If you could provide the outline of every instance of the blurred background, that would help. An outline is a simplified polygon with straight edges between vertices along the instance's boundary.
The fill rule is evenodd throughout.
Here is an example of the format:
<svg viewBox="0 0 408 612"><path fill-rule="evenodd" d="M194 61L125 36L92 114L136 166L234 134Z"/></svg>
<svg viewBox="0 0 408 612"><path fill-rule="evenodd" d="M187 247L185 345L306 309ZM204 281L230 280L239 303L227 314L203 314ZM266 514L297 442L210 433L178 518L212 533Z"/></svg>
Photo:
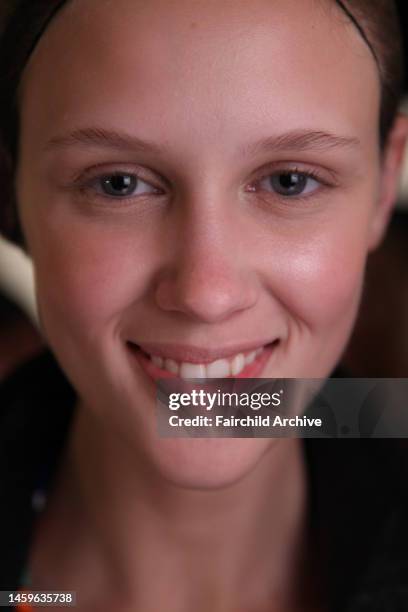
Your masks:
<svg viewBox="0 0 408 612"><path fill-rule="evenodd" d="M408 149L397 206L386 238L382 246L369 257L366 282L361 308L354 332L342 360L342 364L349 376L368 377L408 377ZM0 238L0 382L24 361L46 348L37 329L33 276L31 262L20 250ZM408 68L408 24L406 0L397 0L405 42L406 63ZM403 108L408 114L408 73L405 86L407 95Z"/></svg>

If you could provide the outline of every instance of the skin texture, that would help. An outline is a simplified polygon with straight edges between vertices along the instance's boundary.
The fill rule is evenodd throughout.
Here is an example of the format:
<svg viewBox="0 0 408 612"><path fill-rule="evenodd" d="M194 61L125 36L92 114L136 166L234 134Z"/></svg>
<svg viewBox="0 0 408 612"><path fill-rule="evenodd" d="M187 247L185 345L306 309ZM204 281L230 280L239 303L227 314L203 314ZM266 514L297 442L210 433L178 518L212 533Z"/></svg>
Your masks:
<svg viewBox="0 0 408 612"><path fill-rule="evenodd" d="M20 159L16 182L19 208L28 247L35 264L38 304L44 336L81 397L67 455L63 484L80 499L72 510L72 524L82 525L85 507L97 534L83 539L83 550L72 550L68 517L62 530L67 552L66 575L78 586L80 573L98 564L101 583L116 570L130 598L144 610L154 610L163 595L167 610L190 610L196 592L204 609L233 610L242 576L253 563L263 568L244 597L249 606L269 600L266 585L282 584L282 609L291 609L287 592L292 590L306 504L305 476L299 441L157 439L154 384L130 357L125 341L175 343L211 349L280 340L261 376L268 377L325 377L332 371L346 344L358 310L367 253L379 243L391 211L406 133L405 120L398 119L383 160L379 157L378 134L380 87L375 61L353 26L334 5L310 0L235 2L181 1L88 0L72 1L45 33L26 70L20 93L21 121ZM84 127L111 130L154 143L156 151L142 151L132 146L56 145L54 141ZM117 202L100 194L96 176L118 171L140 174L144 195ZM266 177L287 168L317 173L320 182L310 181L305 198L283 198L272 192ZM294 132L326 132L351 142L330 146L315 137L313 146L288 145L253 151L256 142ZM147 592L149 569L167 577L171 574L164 559L185 539L189 542L176 557L173 580ZM62 485L44 523L43 542L55 539L58 509L68 497ZM143 562L129 539L130 532L154 552ZM47 555L33 555L39 569L58 554L49 544ZM212 568L203 571L202 543L207 541ZM191 592L181 578L183 563L191 568ZM242 534L239 550L227 527ZM266 532L260 516L275 517ZM102 538L109 555L95 551ZM169 538L170 517L177 528ZM217 546L209 534L217 532ZM38 569L38 585L45 586Z"/></svg>

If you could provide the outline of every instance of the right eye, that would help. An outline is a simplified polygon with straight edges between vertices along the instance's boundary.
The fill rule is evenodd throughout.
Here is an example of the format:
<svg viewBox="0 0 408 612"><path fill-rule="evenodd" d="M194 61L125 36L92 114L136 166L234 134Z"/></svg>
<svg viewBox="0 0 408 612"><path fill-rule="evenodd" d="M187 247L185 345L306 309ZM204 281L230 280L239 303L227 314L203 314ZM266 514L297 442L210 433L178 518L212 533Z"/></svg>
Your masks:
<svg viewBox="0 0 408 612"><path fill-rule="evenodd" d="M155 194L159 193L159 190L140 178L136 174L122 173L119 172L101 176L94 179L90 185L90 187L95 189L100 194L109 198L122 199L129 198L151 194Z"/></svg>

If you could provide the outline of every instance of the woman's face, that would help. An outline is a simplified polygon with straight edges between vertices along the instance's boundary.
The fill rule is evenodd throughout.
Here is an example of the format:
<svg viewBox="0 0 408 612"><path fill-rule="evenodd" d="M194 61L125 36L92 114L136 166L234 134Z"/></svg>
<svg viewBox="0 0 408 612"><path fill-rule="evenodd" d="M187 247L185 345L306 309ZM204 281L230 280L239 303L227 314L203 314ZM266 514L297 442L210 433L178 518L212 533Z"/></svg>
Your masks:
<svg viewBox="0 0 408 612"><path fill-rule="evenodd" d="M38 304L44 335L88 408L132 444L139 447L164 476L189 486L216 486L245 474L273 444L271 440L216 440L156 439L155 379L166 368L185 376L225 376L239 371L247 354L261 348L254 362L242 370L242 377L325 377L334 369L349 336L359 303L366 255L378 240L385 222L382 181L377 138L380 98L379 73L368 47L335 3L312 0L192 1L72 0L46 31L26 70L21 91L21 142L17 184L20 212L28 246L35 263ZM156 359L142 357L135 344Z"/></svg>

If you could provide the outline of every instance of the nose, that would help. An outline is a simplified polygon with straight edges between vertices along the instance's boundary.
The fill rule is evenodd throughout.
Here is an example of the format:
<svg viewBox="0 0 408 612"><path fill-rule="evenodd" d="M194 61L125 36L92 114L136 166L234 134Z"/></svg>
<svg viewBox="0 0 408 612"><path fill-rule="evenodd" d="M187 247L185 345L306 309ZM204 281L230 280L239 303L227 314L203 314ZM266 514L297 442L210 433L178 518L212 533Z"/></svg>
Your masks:
<svg viewBox="0 0 408 612"><path fill-rule="evenodd" d="M207 323L218 323L229 319L254 306L258 299L258 285L256 275L245 260L243 243L238 249L237 236L232 233L231 224L223 223L220 219L212 221L208 220L200 223L184 223L171 261L162 268L158 276L155 295L157 305L164 311L182 314L192 320Z"/></svg>

